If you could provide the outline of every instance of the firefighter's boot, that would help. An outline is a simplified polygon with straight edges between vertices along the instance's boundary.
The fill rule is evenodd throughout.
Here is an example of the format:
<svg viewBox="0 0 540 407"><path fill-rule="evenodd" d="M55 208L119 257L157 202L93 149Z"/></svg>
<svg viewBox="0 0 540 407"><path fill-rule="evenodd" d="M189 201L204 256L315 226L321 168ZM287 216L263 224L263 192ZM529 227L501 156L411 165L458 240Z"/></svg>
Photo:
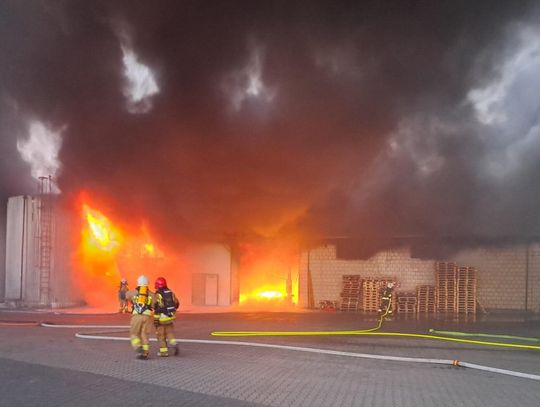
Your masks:
<svg viewBox="0 0 540 407"><path fill-rule="evenodd" d="M174 345L173 350L173 355L175 356L179 356L180 352L178 345L176 345L178 344Z"/></svg>
<svg viewBox="0 0 540 407"><path fill-rule="evenodd" d="M148 359L148 351L143 350L142 346L137 349L137 354L136 358L141 360L145 360Z"/></svg>
<svg viewBox="0 0 540 407"><path fill-rule="evenodd" d="M157 355L157 356L162 357L167 357L169 356L168 349L166 346L164 347L160 347L158 352Z"/></svg>

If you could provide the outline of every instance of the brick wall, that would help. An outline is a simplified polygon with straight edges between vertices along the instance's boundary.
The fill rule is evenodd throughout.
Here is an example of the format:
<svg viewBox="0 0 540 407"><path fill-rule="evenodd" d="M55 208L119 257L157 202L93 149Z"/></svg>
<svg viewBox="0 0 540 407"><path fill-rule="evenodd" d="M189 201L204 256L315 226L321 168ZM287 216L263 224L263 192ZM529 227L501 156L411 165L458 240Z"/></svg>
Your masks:
<svg viewBox="0 0 540 407"><path fill-rule="evenodd" d="M478 300L484 308L521 310L525 310L525 290L528 285L528 291L527 308L540 313L540 286L540 245L536 243L529 245L518 245L495 248L482 248L464 251L453 257L452 261L477 268L478 284ZM528 284L526 281L528 267Z"/></svg>
<svg viewBox="0 0 540 407"><path fill-rule="evenodd" d="M341 276L345 274L358 274L365 278L372 277L393 277L400 283L399 291L414 291L418 285L435 284L434 260L424 260L411 258L409 248L404 248L382 251L366 260L346 260L336 259L336 247L332 243L301 252L299 279L299 304L308 308L308 269L310 269L313 292L313 305L317 306L320 300L339 300L342 285ZM490 309L502 309L525 310L525 298L526 276L528 267L528 309L540 313L540 244L534 243L527 249L526 245L464 250L451 258L436 260L454 262L464 266L475 266L478 271L478 298L483 307Z"/></svg>

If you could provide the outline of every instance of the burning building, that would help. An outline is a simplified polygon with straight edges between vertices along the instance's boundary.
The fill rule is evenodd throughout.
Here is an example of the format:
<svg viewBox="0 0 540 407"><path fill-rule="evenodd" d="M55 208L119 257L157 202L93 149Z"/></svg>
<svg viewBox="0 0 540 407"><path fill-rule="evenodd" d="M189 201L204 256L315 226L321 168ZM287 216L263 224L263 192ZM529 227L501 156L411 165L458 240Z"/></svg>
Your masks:
<svg viewBox="0 0 540 407"><path fill-rule="evenodd" d="M178 294L184 306L219 306L240 305L265 309L291 305L298 301L293 292L293 278L290 270L297 264L295 253L281 249L261 250L261 244L238 243L229 239L223 242L191 243L179 248L163 245L151 236L148 226L144 223L139 227L118 225L97 209L80 200L75 205L67 204L55 195L43 193L35 196L20 196L8 198L7 210L5 272L0 276L5 284L5 294L2 298L6 303L21 307L65 307L84 304L99 308L115 309L117 284L124 277L130 282L136 281L138 275L145 274L152 280L165 275L170 285Z"/></svg>
<svg viewBox="0 0 540 407"><path fill-rule="evenodd" d="M0 69L0 199L30 193L30 180L51 173L66 196L85 190L105 199L109 205L89 204L94 222L104 215L115 234L98 225L90 226L80 206L65 217L56 209L51 238L43 231L40 197L12 199L8 217L7 268L0 276L6 283L6 300L33 303L71 303L79 300L57 295L53 276L70 275L80 291L87 294L96 288L114 298L115 280L125 275L132 282L137 273L176 275L184 303L225 305L240 303L296 303L315 307L320 300L337 301L343 274L401 278L404 287L431 283L436 261L478 268L478 299L488 307L534 309L536 298L536 241L518 241L501 246L488 242L501 236L537 236L540 232L538 175L540 171L539 92L533 92L540 67L539 5L535 2L424 2L379 6L378 2L337 2L313 0L308 8L283 2L106 2L2 2L0 13L8 23L1 24ZM385 245L367 256L343 257L342 242L299 250L300 243L269 245L263 241L311 240L331 236L423 236L428 239L440 236L486 236L486 243L461 252L462 260L442 254L423 261L414 250ZM498 303L504 296L494 284L506 285L512 279L511 302ZM395 259L416 273L399 277ZM226 235L250 236L231 243ZM142 218L146 220L150 238L144 234Z"/></svg>
<svg viewBox="0 0 540 407"><path fill-rule="evenodd" d="M182 257L182 271L174 268L180 266L180 260L164 254L150 239L147 232L135 238L123 234L99 211L83 204L80 214L74 213L71 207L67 207L58 196L46 193L33 196L18 196L9 198L7 205L7 219L5 231L5 270L1 276L5 290L1 299L7 303L24 307L65 307L85 304L100 307L114 303L116 296L116 286L122 277L128 277L134 282L138 274L146 274L154 278L161 274L166 275L187 304L206 305L230 305L231 265L230 252L223 245L208 245L189 249ZM192 274L192 280L177 274Z"/></svg>

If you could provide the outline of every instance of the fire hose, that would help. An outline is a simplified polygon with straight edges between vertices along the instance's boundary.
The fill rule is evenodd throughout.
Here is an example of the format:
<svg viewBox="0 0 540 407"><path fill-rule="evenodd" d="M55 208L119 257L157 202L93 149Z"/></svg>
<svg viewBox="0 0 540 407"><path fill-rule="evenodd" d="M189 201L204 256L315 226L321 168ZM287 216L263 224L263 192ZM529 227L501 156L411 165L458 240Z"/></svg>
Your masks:
<svg viewBox="0 0 540 407"><path fill-rule="evenodd" d="M458 360L421 358L392 356L350 352L304 347L270 344L234 341L184 339L177 339L177 342L205 344L262 347L332 355L381 360L400 361L404 362L440 364L463 367L540 381L540 375L519 372L475 364ZM234 331L211 332L212 336L230 337L269 336L311 336L334 335L366 335L422 338L489 346L494 346L523 349L540 350L540 346L509 343L491 342L447 337L434 335L393 332L378 332L390 311L392 305L389 303L384 313L381 313L378 323L375 327L363 330L343 331ZM128 341L128 337L120 337L95 335L99 333L112 333L117 331L81 333L75 333L76 338L87 339ZM126 329L130 326L120 325L60 325L41 323L43 327L66 328L95 328ZM442 333L446 331L429 330L433 333ZM157 341L154 337L150 341Z"/></svg>
<svg viewBox="0 0 540 407"><path fill-rule="evenodd" d="M480 337L495 338L524 341L536 343L540 343L540 339L536 338L518 336L494 334L478 333L457 332L451 331L443 331L432 329L430 329L429 332L438 335L469 337Z"/></svg>
<svg viewBox="0 0 540 407"><path fill-rule="evenodd" d="M540 381L540 375L533 374L491 367L462 361L455 359L442 359L395 356L350 352L316 348L272 344L236 341L208 340L190 339L177 339L177 343L186 343L237 346L246 346L278 349L303 352L369 359L376 360L384 360L401 362L431 364L446 365L461 367L506 375ZM124 337L101 335L95 334L107 333L109 334L117 331L107 331L109 332L75 333L76 338L83 339L123 341L129 341L130 337ZM49 328L69 328L82 329L87 328L118 329L118 328L129 329L128 325L60 325L48 323L42 323L41 326ZM353 332L376 335L413 336L415 334L388 333L368 332L364 331L326 331L325 335L329 332L338 332L343 335L347 334L349 335ZM439 338L435 336L423 335L416 335L422 337L428 337ZM150 338L150 341L156 341L156 338ZM294 334L294 332L284 332L288 334Z"/></svg>
<svg viewBox="0 0 540 407"><path fill-rule="evenodd" d="M390 311L392 306L391 302L389 302L384 313L381 313L377 326L363 330L335 331L216 331L211 333L212 336L225 337L273 336L322 336L345 335L362 335L385 336L410 337L454 342L467 343L478 345L523 349L540 350L540 346L511 343L506 343L455 338L436 335L393 332L378 332ZM430 328L430 333L452 334L456 335L461 334L461 336L475 336L466 334L446 331L436 331ZM504 335L495 335L483 334L483 336L504 338ZM523 339L522 337L518 337L506 336L507 339ZM539 343L540 340L533 338L526 338L529 340L533 339Z"/></svg>

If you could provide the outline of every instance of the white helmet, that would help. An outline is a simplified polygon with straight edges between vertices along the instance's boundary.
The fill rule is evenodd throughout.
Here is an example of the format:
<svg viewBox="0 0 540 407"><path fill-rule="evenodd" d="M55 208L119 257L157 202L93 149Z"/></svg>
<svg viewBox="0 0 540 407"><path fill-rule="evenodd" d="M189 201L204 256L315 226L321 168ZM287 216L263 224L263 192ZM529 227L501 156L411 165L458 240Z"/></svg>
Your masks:
<svg viewBox="0 0 540 407"><path fill-rule="evenodd" d="M137 285L140 286L148 286L149 282L147 277L143 275L142 275L138 277L137 281Z"/></svg>

